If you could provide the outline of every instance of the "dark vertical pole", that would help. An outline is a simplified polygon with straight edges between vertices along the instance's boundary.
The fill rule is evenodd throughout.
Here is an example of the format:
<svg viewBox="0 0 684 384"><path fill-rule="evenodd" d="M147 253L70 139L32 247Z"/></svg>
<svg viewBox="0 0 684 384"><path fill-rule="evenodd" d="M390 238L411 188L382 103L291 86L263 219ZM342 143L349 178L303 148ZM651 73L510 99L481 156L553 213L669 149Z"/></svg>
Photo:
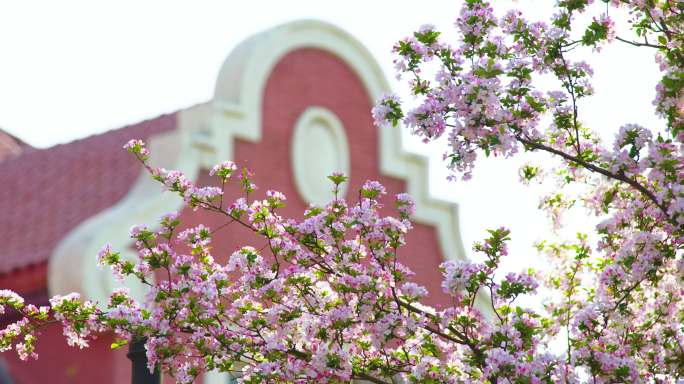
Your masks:
<svg viewBox="0 0 684 384"><path fill-rule="evenodd" d="M152 373L150 373L147 364L145 345L146 339L141 339L130 342L129 349L127 356L132 362L132 378L131 384L161 384L161 376L159 370L157 369Z"/></svg>

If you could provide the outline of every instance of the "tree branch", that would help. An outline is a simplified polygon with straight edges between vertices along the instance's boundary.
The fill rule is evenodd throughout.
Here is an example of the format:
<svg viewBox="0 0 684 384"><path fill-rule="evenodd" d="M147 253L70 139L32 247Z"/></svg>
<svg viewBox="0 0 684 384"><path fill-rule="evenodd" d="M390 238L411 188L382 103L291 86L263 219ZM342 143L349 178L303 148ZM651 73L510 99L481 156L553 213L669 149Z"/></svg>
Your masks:
<svg viewBox="0 0 684 384"><path fill-rule="evenodd" d="M636 42L622 38L616 35L615 39L622 42L633 46L640 47L646 47L658 49L667 49L667 47L668 46L651 44L646 42L642 43Z"/></svg>
<svg viewBox="0 0 684 384"><path fill-rule="evenodd" d="M528 147L535 149L540 149L559 156L567 160L578 164L589 170L603 175L612 179L626 183L642 194L657 206L669 220L670 219L666 207L660 202L658 200L654 193L635 180L628 177L623 174L614 173L588 162L559 150L532 140L516 135L516 139Z"/></svg>

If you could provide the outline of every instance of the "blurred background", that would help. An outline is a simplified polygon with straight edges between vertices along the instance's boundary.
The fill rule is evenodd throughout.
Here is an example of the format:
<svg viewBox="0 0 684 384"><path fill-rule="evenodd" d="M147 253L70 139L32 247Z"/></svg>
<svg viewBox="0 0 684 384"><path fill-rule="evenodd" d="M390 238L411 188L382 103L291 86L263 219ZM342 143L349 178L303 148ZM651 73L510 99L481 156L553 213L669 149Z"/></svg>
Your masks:
<svg viewBox="0 0 684 384"><path fill-rule="evenodd" d="M447 36L453 36L453 26L461 1L431 0L412 2L351 0L342 2L293 0L240 2L228 1L107 1L0 1L0 128L35 147L46 147L91 135L177 110L210 99L220 64L236 44L256 32L296 19L317 19L330 22L351 33L369 49L382 67L392 87L406 100L410 99L402 83L394 78L392 45L424 24L433 24ZM517 183L517 168L523 160L482 162L470 182L447 183L440 144L425 146L405 133L408 149L431 156L431 189L435 195L459 202L461 207L464 243L469 244L483 236L484 229L504 225L512 227L514 255L530 256L530 243L543 236L547 221L536 209L538 201L534 193ZM605 47L601 55L578 51L578 55L587 59L594 67L596 96L581 106L580 113L586 124L609 139L623 123L639 123L652 128L660 124L653 116L651 103L659 73L652 56L647 52L620 43ZM498 10L517 8L523 10L529 19L547 20L552 12L553 1L541 0L497 1L493 6ZM618 22L618 30L629 35L627 24ZM614 19L626 18L612 11Z"/></svg>

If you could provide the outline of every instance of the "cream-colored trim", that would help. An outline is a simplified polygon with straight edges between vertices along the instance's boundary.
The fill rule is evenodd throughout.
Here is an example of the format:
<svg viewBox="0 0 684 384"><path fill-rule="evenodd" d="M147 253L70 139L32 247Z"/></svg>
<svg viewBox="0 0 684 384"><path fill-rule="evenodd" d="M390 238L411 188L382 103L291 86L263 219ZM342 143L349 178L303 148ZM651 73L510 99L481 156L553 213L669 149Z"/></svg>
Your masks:
<svg viewBox="0 0 684 384"><path fill-rule="evenodd" d="M227 373L220 372L214 371L208 371L210 372L205 372L202 378L203 380L203 384L232 384L231 376Z"/></svg>
<svg viewBox="0 0 684 384"><path fill-rule="evenodd" d="M295 124L290 150L291 164L296 187L301 197L309 203L319 206L324 206L333 198L332 185L326 177L336 170L350 176L349 147L344 126L335 114L326 108L313 106L306 109L300 116ZM347 187L347 182L341 185L341 196L345 195Z"/></svg>
<svg viewBox="0 0 684 384"><path fill-rule="evenodd" d="M262 94L271 70L285 54L301 48L316 48L329 52L344 61L360 78L372 99L377 99L390 90L382 71L369 51L349 34L330 24L318 21L307 20L289 23L258 34L241 43L227 58L220 71L216 85L214 98L210 102L180 112L179 126L175 131L153 137L150 141L155 163L182 170L191 178L195 178L200 169L233 157L233 142L235 138L256 142L261 138L261 116ZM109 291L116 285L107 271L100 272L95 265L95 254L102 245L108 242L127 257L135 257L128 250L130 243L126 232L129 227L138 223L155 223L161 214L180 207L180 200L168 193L160 195L158 185L151 181L147 175L142 175L125 198L110 208L94 216L77 227L58 246L49 262L49 289L52 294L79 291L89 298L104 302ZM436 226L441 250L447 259L456 260L465 258L465 254L460 236L457 205L433 198L429 192L428 158L406 152L402 144L401 129L382 126L379 141L380 173L406 180L408 192L416 199L415 221ZM135 293L139 296L145 291L142 287L135 287Z"/></svg>

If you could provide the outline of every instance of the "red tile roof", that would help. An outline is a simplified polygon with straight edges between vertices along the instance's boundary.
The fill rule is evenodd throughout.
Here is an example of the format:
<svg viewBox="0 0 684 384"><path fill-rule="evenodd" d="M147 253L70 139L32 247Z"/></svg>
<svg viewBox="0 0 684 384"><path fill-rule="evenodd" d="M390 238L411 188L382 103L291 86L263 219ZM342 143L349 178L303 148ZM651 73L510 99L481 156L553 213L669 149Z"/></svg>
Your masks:
<svg viewBox="0 0 684 384"><path fill-rule="evenodd" d="M42 150L29 150L0 163L0 277L14 270L45 263L60 240L82 221L112 205L125 195L141 170L139 163L121 147L130 138L146 138L153 134L174 129L176 125L176 114L170 114L120 129Z"/></svg>

